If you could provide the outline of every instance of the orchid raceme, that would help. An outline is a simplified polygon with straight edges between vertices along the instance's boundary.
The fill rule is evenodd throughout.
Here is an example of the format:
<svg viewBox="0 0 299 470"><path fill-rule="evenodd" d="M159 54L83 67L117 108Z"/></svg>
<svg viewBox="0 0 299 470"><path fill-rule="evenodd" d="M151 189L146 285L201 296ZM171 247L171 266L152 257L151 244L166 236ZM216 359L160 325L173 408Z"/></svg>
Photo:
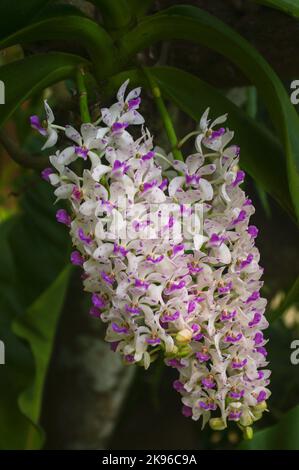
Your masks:
<svg viewBox="0 0 299 470"><path fill-rule="evenodd" d="M209 420L212 429L224 429L231 420L246 428L261 417L270 393L268 388L270 372L266 368L265 340L262 332L268 325L264 315L266 301L260 295L262 269L259 265L259 253L254 241L259 230L248 222L255 209L240 187L245 175L238 167L239 148L232 144L233 133L222 126L227 116L222 116L211 123L206 110L201 120L195 143L195 152L182 163L153 145L152 135L144 126L144 119L138 111L140 104L140 87L126 94L128 80L119 89L116 104L102 110L101 125L83 124L79 132L71 126L53 128L54 116L47 103L48 128L41 127L36 116L31 118L32 126L48 137L52 134L64 133L70 144L50 157L51 168L44 169L42 176L54 186L57 200L68 200L70 210L58 209L57 220L69 228L74 248L71 257L72 263L82 267L84 289L91 294L91 315L107 323L106 339L127 364L136 363L148 368L158 354L162 354L167 365L178 370L179 376L172 386L182 395L183 414L197 420L201 417L204 426ZM128 130L129 126L139 126L139 135L135 139Z"/></svg>

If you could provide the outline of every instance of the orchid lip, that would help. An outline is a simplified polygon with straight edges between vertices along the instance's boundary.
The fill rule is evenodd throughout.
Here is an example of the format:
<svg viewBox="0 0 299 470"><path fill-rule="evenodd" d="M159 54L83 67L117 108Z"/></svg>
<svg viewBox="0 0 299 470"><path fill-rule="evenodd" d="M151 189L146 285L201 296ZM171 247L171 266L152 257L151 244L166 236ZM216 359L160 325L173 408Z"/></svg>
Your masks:
<svg viewBox="0 0 299 470"><path fill-rule="evenodd" d="M113 322L111 326L112 326L113 331L120 334L127 334L129 330L128 329L127 327L122 327L117 324L118 323Z"/></svg>
<svg viewBox="0 0 299 470"><path fill-rule="evenodd" d="M248 323L248 326L251 328L258 324L261 320L262 316L259 312L256 312L254 315L253 319Z"/></svg>
<svg viewBox="0 0 299 470"><path fill-rule="evenodd" d="M185 405L184 405L182 410L182 414L186 417L191 417L193 415L192 408Z"/></svg>
<svg viewBox="0 0 299 470"><path fill-rule="evenodd" d="M92 243L92 237L87 235L85 235L84 230L81 228L79 228L78 231L78 235L81 241L86 244L88 245Z"/></svg>
<svg viewBox="0 0 299 470"><path fill-rule="evenodd" d="M53 168L45 168L43 171L42 169L41 176L44 180L49 182L50 180L49 176L54 173L54 172Z"/></svg>
<svg viewBox="0 0 299 470"><path fill-rule="evenodd" d="M165 322L171 322L176 321L180 316L180 312L178 311L176 311L172 314L164 314L161 318L162 321Z"/></svg>
<svg viewBox="0 0 299 470"><path fill-rule="evenodd" d="M85 161L87 158L87 154L88 156L89 149L86 148L82 146L75 146L75 154L79 156L80 157L82 157Z"/></svg>
<svg viewBox="0 0 299 470"><path fill-rule="evenodd" d="M244 360L237 362L239 361L233 361L232 364L232 368L235 369L242 369L247 363L247 359L245 358Z"/></svg>
<svg viewBox="0 0 299 470"><path fill-rule="evenodd" d="M129 124L125 122L126 123L115 122L112 126L112 132L114 133L118 133L122 131L127 128Z"/></svg>
<svg viewBox="0 0 299 470"><path fill-rule="evenodd" d="M231 411L228 416L228 420L234 421L238 421L242 415L242 411L237 412L233 411Z"/></svg>
<svg viewBox="0 0 299 470"><path fill-rule="evenodd" d="M154 264L160 263L164 258L164 255L161 255L155 258L150 256L148 256L146 257L146 261L150 262Z"/></svg>
<svg viewBox="0 0 299 470"><path fill-rule="evenodd" d="M79 251L73 251L71 254L71 263L75 265L82 266L84 263L84 259L80 253Z"/></svg>
<svg viewBox="0 0 299 470"><path fill-rule="evenodd" d="M140 308L132 306L130 306L127 304L126 303L125 308L126 312L136 315L140 315L142 312L142 310Z"/></svg>
<svg viewBox="0 0 299 470"><path fill-rule="evenodd" d="M103 271L100 273L103 280L108 284L112 286L114 283L114 278L105 272Z"/></svg>
<svg viewBox="0 0 299 470"><path fill-rule="evenodd" d="M100 309L105 307L106 305L106 303L104 299L98 294L94 293L92 296L92 302L95 307Z"/></svg>
<svg viewBox="0 0 299 470"><path fill-rule="evenodd" d="M71 217L66 210L62 209L59 209L56 213L56 220L60 223L65 224L63 225L69 226L71 225L71 221L72 221Z"/></svg>
<svg viewBox="0 0 299 470"><path fill-rule="evenodd" d="M173 387L176 391L180 392L184 392L185 390L184 384L180 381L179 380L175 380L173 383Z"/></svg>
<svg viewBox="0 0 299 470"><path fill-rule="evenodd" d="M170 287L166 289L166 293L171 293L175 291L180 290L184 288L186 284L184 280L182 280L177 283L173 282L170 286Z"/></svg>
<svg viewBox="0 0 299 470"><path fill-rule="evenodd" d="M156 345L161 343L161 339L159 338L146 338L146 342L151 345Z"/></svg>
<svg viewBox="0 0 299 470"><path fill-rule="evenodd" d="M214 380L207 378L203 378L201 381L202 385L207 389L211 389L215 388L216 384L214 381Z"/></svg>
<svg viewBox="0 0 299 470"><path fill-rule="evenodd" d="M30 117L30 121L31 127L37 130L41 135L46 136L48 135L48 131L42 125L40 121L40 118L36 115L34 115Z"/></svg>
<svg viewBox="0 0 299 470"><path fill-rule="evenodd" d="M168 365L174 368L180 368L184 367L184 365L181 361L181 360L174 358L172 359L167 359L167 365Z"/></svg>

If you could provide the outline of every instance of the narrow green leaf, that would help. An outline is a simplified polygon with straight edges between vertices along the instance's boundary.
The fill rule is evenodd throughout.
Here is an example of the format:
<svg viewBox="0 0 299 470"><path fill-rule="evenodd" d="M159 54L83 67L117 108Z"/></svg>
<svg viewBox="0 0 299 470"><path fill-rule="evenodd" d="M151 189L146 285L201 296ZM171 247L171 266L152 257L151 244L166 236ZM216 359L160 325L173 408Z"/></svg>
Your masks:
<svg viewBox="0 0 299 470"><path fill-rule="evenodd" d="M299 423L299 406L297 406L283 416L279 422L279 423L269 428L257 432L251 441L245 441L241 444L240 449L245 450L299 450L299 435L298 431Z"/></svg>
<svg viewBox="0 0 299 470"><path fill-rule="evenodd" d="M103 78L113 71L117 63L116 52L113 40L103 28L95 22L87 18L76 15L65 15L61 16L42 19L33 23L0 41L0 48L5 48L17 44L22 44L44 40L66 40L76 42L85 48L93 61L94 68L98 78Z"/></svg>
<svg viewBox="0 0 299 470"><path fill-rule="evenodd" d="M247 95L246 112L252 119L256 119L258 110L258 97L257 92L255 87L249 86L247 89ZM257 180L255 183L255 188L261 205L267 217L270 218L271 216L271 209L267 194L261 186Z"/></svg>
<svg viewBox="0 0 299 470"><path fill-rule="evenodd" d="M0 5L0 39L1 39L16 31L20 28L27 24L36 17L43 8L53 0L28 0L24 1L1 0Z"/></svg>
<svg viewBox="0 0 299 470"><path fill-rule="evenodd" d="M276 9L280 10L290 15L295 17L299 17L299 7L298 0L255 0L255 2L266 6L272 7Z"/></svg>
<svg viewBox="0 0 299 470"><path fill-rule="evenodd" d="M0 127L6 121L21 103L33 94L40 91L54 83L72 76L78 66L83 63L86 64L86 60L78 56L61 53L49 53L29 57L25 59L11 63L0 68L0 78L5 84L5 104L0 106Z"/></svg>
<svg viewBox="0 0 299 470"><path fill-rule="evenodd" d="M54 5L52 2L46 6L35 19L35 20L48 19L51 17L72 16L70 15L77 15L82 17L86 17L85 13L78 8L73 5L69 4L62 4L58 3L58 4L54 3Z"/></svg>
<svg viewBox="0 0 299 470"><path fill-rule="evenodd" d="M126 27L130 24L131 20L131 12L129 8L127 0L90 0L95 6L99 8L100 12L102 13L104 24L108 29L113 30L121 29Z"/></svg>
<svg viewBox="0 0 299 470"><path fill-rule="evenodd" d="M36 448L40 447L42 440L42 434L21 411L18 404L19 397L26 389L31 388L34 380L36 368L33 355L28 344L15 335L12 331L12 322L21 320L23 316L30 315L31 307L55 280L67 264L69 255L69 239L67 231L55 221L55 211L58 209L53 207L53 197L51 188L37 177L31 177L23 182L27 192L21 199L21 214L12 217L0 225L0 339L5 343L5 365L1 367L0 380L0 449L13 449ZM45 313L52 315L57 313L45 310L39 314L47 326L52 319L42 317ZM36 388L31 400L41 401ZM54 331L47 331L45 335L48 339L54 335ZM44 355L43 360L49 361Z"/></svg>
<svg viewBox="0 0 299 470"><path fill-rule="evenodd" d="M235 131L235 141L241 146L241 166L269 193L291 214L292 204L288 194L288 186L285 165L282 150L280 145L270 132L252 119L244 112L213 87L200 79L188 73L173 67L155 67L150 69L164 96L173 102L197 122L207 107L211 107L211 114L213 118L228 112L228 126ZM133 82L147 84L143 74L136 70L131 70L122 73L111 79L106 93L113 94L119 84L129 77ZM269 170L268 156L271 155L272 163L271 172Z"/></svg>
<svg viewBox="0 0 299 470"><path fill-rule="evenodd" d="M43 442L38 423L40 416L45 379L52 351L58 319L63 306L71 268L67 266L50 286L27 310L25 314L17 319L12 326L13 332L28 343L32 352L35 366L34 375L31 383L21 394L18 401L21 411L33 424L40 436L38 448Z"/></svg>
<svg viewBox="0 0 299 470"><path fill-rule="evenodd" d="M139 51L158 41L173 39L182 39L203 44L226 56L242 70L257 87L266 104L278 135L283 145L287 158L287 167L290 192L297 215L299 219L299 121L298 116L280 79L260 54L248 42L232 29L216 18L197 8L189 6L175 6L150 17L145 18L132 30L122 37L121 52L127 60ZM273 157L269 154L269 172L272 171Z"/></svg>

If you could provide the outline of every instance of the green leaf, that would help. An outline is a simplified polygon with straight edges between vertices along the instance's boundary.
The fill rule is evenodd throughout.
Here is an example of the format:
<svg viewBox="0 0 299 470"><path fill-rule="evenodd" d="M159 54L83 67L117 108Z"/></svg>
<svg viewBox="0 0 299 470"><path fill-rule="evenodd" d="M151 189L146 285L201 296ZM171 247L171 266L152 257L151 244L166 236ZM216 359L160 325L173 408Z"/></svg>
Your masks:
<svg viewBox="0 0 299 470"><path fill-rule="evenodd" d="M299 7L298 0L255 0L255 2L266 6L272 7L276 9L280 10L290 15L295 17L299 17Z"/></svg>
<svg viewBox="0 0 299 470"><path fill-rule="evenodd" d="M35 18L44 7L53 0L29 0L16 2L11 0L1 0L0 5L0 39L1 39L16 31L20 28L27 24L31 20Z"/></svg>
<svg viewBox="0 0 299 470"><path fill-rule="evenodd" d="M32 383L20 396L18 402L22 413L32 422L40 436L43 436L40 430L38 423L40 416L44 386L55 337L56 329L59 316L62 309L68 284L70 272L70 266L67 266L55 280L46 291L42 293L26 311L24 315L20 317L13 323L12 328L13 332L18 336L29 343L31 351L33 355L35 368ZM42 447L43 439L40 439L38 447Z"/></svg>
<svg viewBox="0 0 299 470"><path fill-rule="evenodd" d="M98 7L102 15L104 23L107 28L111 30L116 30L120 29L125 28L130 24L131 20L131 13L128 4L127 0L89 0L97 7Z"/></svg>
<svg viewBox="0 0 299 470"><path fill-rule="evenodd" d="M50 18L51 17L57 17L74 15L78 15L82 17L86 17L85 13L83 13L80 9L75 7L74 5L68 4L61 4L51 3L45 7L35 19L37 20Z"/></svg>
<svg viewBox="0 0 299 470"><path fill-rule="evenodd" d="M213 87L200 79L184 71L171 67L155 67L148 70L154 77L164 96L173 102L197 122L207 107L211 106L211 114L213 118L228 112L228 126L235 131L235 142L241 146L241 155L240 162L242 167L268 192L279 201L288 212L292 212L292 204L288 195L288 186L285 166L281 147L272 134L256 122ZM136 83L141 82L146 86L148 85L143 75L138 71L131 70L122 73L110 80L108 93L112 94L119 84L129 77ZM270 172L268 160L270 154L272 159L272 166Z"/></svg>
<svg viewBox="0 0 299 470"><path fill-rule="evenodd" d="M5 343L5 353L6 365L1 367L0 380L0 449L12 449L39 448L43 436L21 411L18 405L19 396L29 387L32 391L32 382L37 380L34 375L36 368L33 355L28 344L15 335L12 330L12 323L16 321L22 323L22 317L30 323L34 311L37 315L37 305L41 307L40 318L37 323L39 331L43 320L46 330L48 325L55 326L47 316L52 315L57 318L58 312L46 310L42 306L41 300L36 301L50 286L68 263L69 251L69 237L66 229L56 222L52 191L45 182L41 181L36 177L31 177L25 181L23 186L25 193L21 200L21 214L12 217L0 225L0 339ZM43 357L39 358L38 374L41 387L41 360L46 364L49 359L46 355L50 346L45 343L43 351ZM35 386L33 400L40 404L39 389ZM53 336L54 331L44 331L43 338L47 341ZM26 397L25 402L25 409L30 410L32 403L26 407ZM55 298L50 303L54 306ZM24 397L21 401L24 407Z"/></svg>
<svg viewBox="0 0 299 470"><path fill-rule="evenodd" d="M144 18L135 28L122 37L121 53L127 60L139 51L158 41L173 39L181 39L199 43L213 49L227 57L241 69L256 86L266 104L271 117L286 154L289 187L292 200L299 219L299 121L298 116L280 79L260 54L248 42L232 29L216 18L206 12L192 6L175 6L150 17ZM270 172L274 161L272 155L268 155L269 161L269 170Z"/></svg>
<svg viewBox="0 0 299 470"><path fill-rule="evenodd" d="M85 17L81 16L77 15L65 15L43 19L35 22L0 41L0 48L5 48L17 44L24 44L44 40L49 41L66 40L76 42L85 48L93 61L94 68L98 78L103 78L113 71L117 63L116 50L112 39L106 31L99 25L95 22Z"/></svg>
<svg viewBox="0 0 299 470"><path fill-rule="evenodd" d="M299 423L299 406L297 406L283 416L278 424L264 430L256 432L253 439L242 443L239 449L246 450L299 450L299 435L298 431Z"/></svg>
<svg viewBox="0 0 299 470"><path fill-rule="evenodd" d="M6 121L21 103L35 93L40 91L58 81L63 80L73 75L78 65L88 63L79 56L61 53L46 53L48 54L35 55L22 60L11 63L0 68L0 78L5 84L5 104L0 106L0 127Z"/></svg>

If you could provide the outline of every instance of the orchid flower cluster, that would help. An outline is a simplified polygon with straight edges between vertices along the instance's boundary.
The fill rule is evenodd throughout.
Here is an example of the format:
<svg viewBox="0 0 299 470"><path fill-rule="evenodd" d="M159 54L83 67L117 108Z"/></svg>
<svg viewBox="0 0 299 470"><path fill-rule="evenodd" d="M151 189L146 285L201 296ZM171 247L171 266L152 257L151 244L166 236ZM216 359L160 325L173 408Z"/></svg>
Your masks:
<svg viewBox="0 0 299 470"><path fill-rule="evenodd" d="M255 209L240 187L245 175L238 167L240 149L232 144L233 132L221 126L225 121L226 115L211 122L206 111L200 121L195 143L195 152L184 161L175 160L160 148L153 146L153 140L138 109L140 105L140 87L126 94L127 80L117 92L117 102L110 107L101 109L101 122L82 124L80 133L70 125L63 127L55 125L53 112L45 101L47 120L43 125L37 116L31 116L31 125L47 138L44 148L55 145L61 132L70 144L49 157L51 167L42 171L42 177L51 183L57 200L67 200L70 210L58 209L56 218L68 227L74 248L70 262L83 268L83 288L92 295L90 314L107 324L106 339L127 365L137 363L147 369L160 353L167 365L178 370L179 376L172 386L181 394L184 415L197 420L202 417L203 427L208 421L213 429L223 429L233 420L244 430L261 417L270 393L268 389L270 371L265 369L267 355L263 330L269 325L264 315L266 301L260 294L262 269L259 265L259 253L254 243L259 230L248 222ZM128 126L135 126L131 134Z"/></svg>

